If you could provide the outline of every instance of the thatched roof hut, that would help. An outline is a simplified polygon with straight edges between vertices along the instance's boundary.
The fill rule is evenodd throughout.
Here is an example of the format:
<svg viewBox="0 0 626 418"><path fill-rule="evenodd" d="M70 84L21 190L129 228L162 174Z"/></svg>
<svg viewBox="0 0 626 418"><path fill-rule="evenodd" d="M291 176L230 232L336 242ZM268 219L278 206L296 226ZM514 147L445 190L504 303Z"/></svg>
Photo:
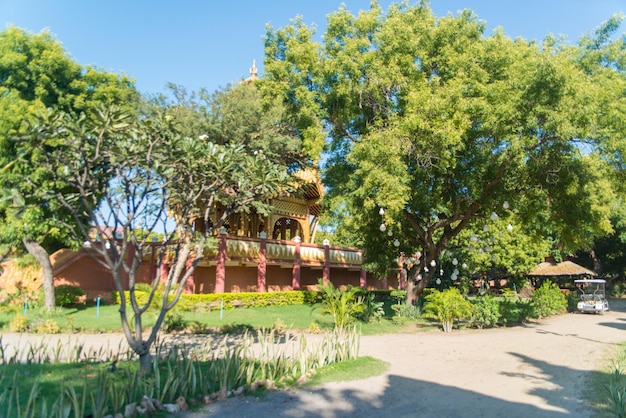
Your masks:
<svg viewBox="0 0 626 418"><path fill-rule="evenodd" d="M596 276L596 273L584 267L570 261L564 261L559 263L547 261L538 265L534 270L528 274L532 276L548 276L552 277L557 276Z"/></svg>
<svg viewBox="0 0 626 418"><path fill-rule="evenodd" d="M598 276L595 272L570 261L563 261L559 263L552 259L539 264L539 265L528 274L534 287L538 287L545 278L554 278L562 287L565 281L572 280L577 278L592 277Z"/></svg>

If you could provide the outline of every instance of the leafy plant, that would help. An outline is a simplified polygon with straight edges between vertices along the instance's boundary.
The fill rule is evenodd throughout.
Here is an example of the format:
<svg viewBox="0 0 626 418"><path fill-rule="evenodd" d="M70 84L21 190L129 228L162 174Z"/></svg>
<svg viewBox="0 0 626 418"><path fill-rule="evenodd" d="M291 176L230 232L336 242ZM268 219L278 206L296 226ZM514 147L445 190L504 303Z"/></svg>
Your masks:
<svg viewBox="0 0 626 418"><path fill-rule="evenodd" d="M325 286L320 278L318 282L318 287L320 291L321 299L321 306L314 308L319 310L322 314L332 316L335 328L340 332L346 330L347 326L354 322L357 316L363 312L364 308L364 303L356 297L362 290L359 288L349 287L344 291L337 288L330 282Z"/></svg>
<svg viewBox="0 0 626 418"><path fill-rule="evenodd" d="M505 325L520 323L530 318L537 317L535 307L529 300L517 298L516 299L510 298L506 298L501 300L500 301L499 306L500 316L503 323Z"/></svg>
<svg viewBox="0 0 626 418"><path fill-rule="evenodd" d="M66 307L76 303L78 298L85 295L84 291L77 286L69 285L60 285L55 288L55 300L56 306L62 307Z"/></svg>
<svg viewBox="0 0 626 418"><path fill-rule="evenodd" d="M163 330L166 332L181 331L187 328L189 321L185 320L181 314L175 312L171 312L166 315L163 325Z"/></svg>
<svg viewBox="0 0 626 418"><path fill-rule="evenodd" d="M471 301L473 308L472 319L471 317L472 324L481 329L485 327L491 327L497 324L500 317L499 303L496 299L489 295L486 295L479 298L477 298Z"/></svg>
<svg viewBox="0 0 626 418"><path fill-rule="evenodd" d="M367 295L359 297L359 301L363 304L363 312L358 313L357 317L365 322L375 321L379 321L384 315L384 302L380 302L375 299L375 295L372 293L368 293Z"/></svg>
<svg viewBox="0 0 626 418"><path fill-rule="evenodd" d="M565 313L567 306L567 299L558 286L550 281L545 281L541 286L533 292L531 299L536 309L537 316L540 318L555 314Z"/></svg>
<svg viewBox="0 0 626 418"><path fill-rule="evenodd" d="M426 301L424 308L424 316L438 319L441 322L444 332L451 332L453 327L454 321L458 319L471 317L473 309L471 304L460 292L457 288L450 288L444 291L435 291L429 294L425 297Z"/></svg>

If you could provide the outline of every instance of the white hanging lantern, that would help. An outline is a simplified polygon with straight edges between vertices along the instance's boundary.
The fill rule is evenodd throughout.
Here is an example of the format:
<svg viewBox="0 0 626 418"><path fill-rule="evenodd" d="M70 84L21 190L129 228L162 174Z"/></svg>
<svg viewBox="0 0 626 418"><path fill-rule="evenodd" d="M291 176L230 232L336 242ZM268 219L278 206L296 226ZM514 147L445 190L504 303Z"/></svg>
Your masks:
<svg viewBox="0 0 626 418"><path fill-rule="evenodd" d="M384 216L385 212L383 208L381 207L379 210L379 214L380 216Z"/></svg>
<svg viewBox="0 0 626 418"><path fill-rule="evenodd" d="M433 259L430 263L431 266L434 267L436 266L436 261L434 260Z"/></svg>
<svg viewBox="0 0 626 418"><path fill-rule="evenodd" d="M384 223L380 225L379 229L381 232L385 232L387 228L385 224Z"/></svg>
<svg viewBox="0 0 626 418"><path fill-rule="evenodd" d="M503 206L504 209L509 209L510 206L508 201L504 201L502 206Z"/></svg>
<svg viewBox="0 0 626 418"><path fill-rule="evenodd" d="M395 239L393 244L395 247L399 247L400 245L400 243L398 239Z"/></svg>
<svg viewBox="0 0 626 418"><path fill-rule="evenodd" d="M455 258L452 260L452 264L456 266L457 264L458 266L458 260L459 259Z"/></svg>
<svg viewBox="0 0 626 418"><path fill-rule="evenodd" d="M498 217L497 213L493 212L492 212L490 216L490 218L492 221L496 221L498 218Z"/></svg>
<svg viewBox="0 0 626 418"><path fill-rule="evenodd" d="M510 233L513 229L513 226L510 224L507 225L507 229Z"/></svg>

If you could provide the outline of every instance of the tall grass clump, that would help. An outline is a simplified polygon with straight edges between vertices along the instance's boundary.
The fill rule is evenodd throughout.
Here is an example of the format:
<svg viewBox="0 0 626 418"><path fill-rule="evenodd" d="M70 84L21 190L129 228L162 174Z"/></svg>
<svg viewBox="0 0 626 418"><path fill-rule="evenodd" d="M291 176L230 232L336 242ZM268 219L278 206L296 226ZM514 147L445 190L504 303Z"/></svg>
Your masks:
<svg viewBox="0 0 626 418"><path fill-rule="evenodd" d="M174 412L187 408L189 403L206 403L262 388L271 389L303 383L318 368L337 362L354 359L358 356L360 336L355 326L341 330L336 329L310 342L303 336L297 338L288 331L275 329L252 331L237 336L227 335L216 339L206 338L187 341L162 340L155 344L152 374L146 375L140 372L136 355L125 347L116 352L105 350L85 350L83 345L69 342L50 346L45 342L15 348L0 342L0 363L6 367L0 368L0 417L75 417L92 416L97 418L120 413L124 416L145 415L155 411ZM22 381L26 373L30 375L41 371L32 384Z"/></svg>

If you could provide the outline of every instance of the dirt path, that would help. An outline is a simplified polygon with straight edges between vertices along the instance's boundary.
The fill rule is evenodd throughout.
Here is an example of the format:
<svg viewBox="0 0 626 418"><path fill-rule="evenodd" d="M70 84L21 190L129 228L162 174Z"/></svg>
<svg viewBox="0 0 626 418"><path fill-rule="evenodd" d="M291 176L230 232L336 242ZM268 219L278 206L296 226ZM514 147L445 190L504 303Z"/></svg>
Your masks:
<svg viewBox="0 0 626 418"><path fill-rule="evenodd" d="M361 339L361 354L378 358L391 363L387 374L359 381L331 383L315 389L275 392L262 399L247 397L231 399L211 405L201 412L186 414L184 418L233 417L249 418L306 417L334 418L343 417L402 417L445 418L460 417L553 418L557 417L582 418L592 416L579 397L589 388L585 386L588 372L598 368L626 337L626 301L611 302L612 311L604 315L567 314L520 327L484 330L455 331L449 335L439 332L367 336Z"/></svg>

